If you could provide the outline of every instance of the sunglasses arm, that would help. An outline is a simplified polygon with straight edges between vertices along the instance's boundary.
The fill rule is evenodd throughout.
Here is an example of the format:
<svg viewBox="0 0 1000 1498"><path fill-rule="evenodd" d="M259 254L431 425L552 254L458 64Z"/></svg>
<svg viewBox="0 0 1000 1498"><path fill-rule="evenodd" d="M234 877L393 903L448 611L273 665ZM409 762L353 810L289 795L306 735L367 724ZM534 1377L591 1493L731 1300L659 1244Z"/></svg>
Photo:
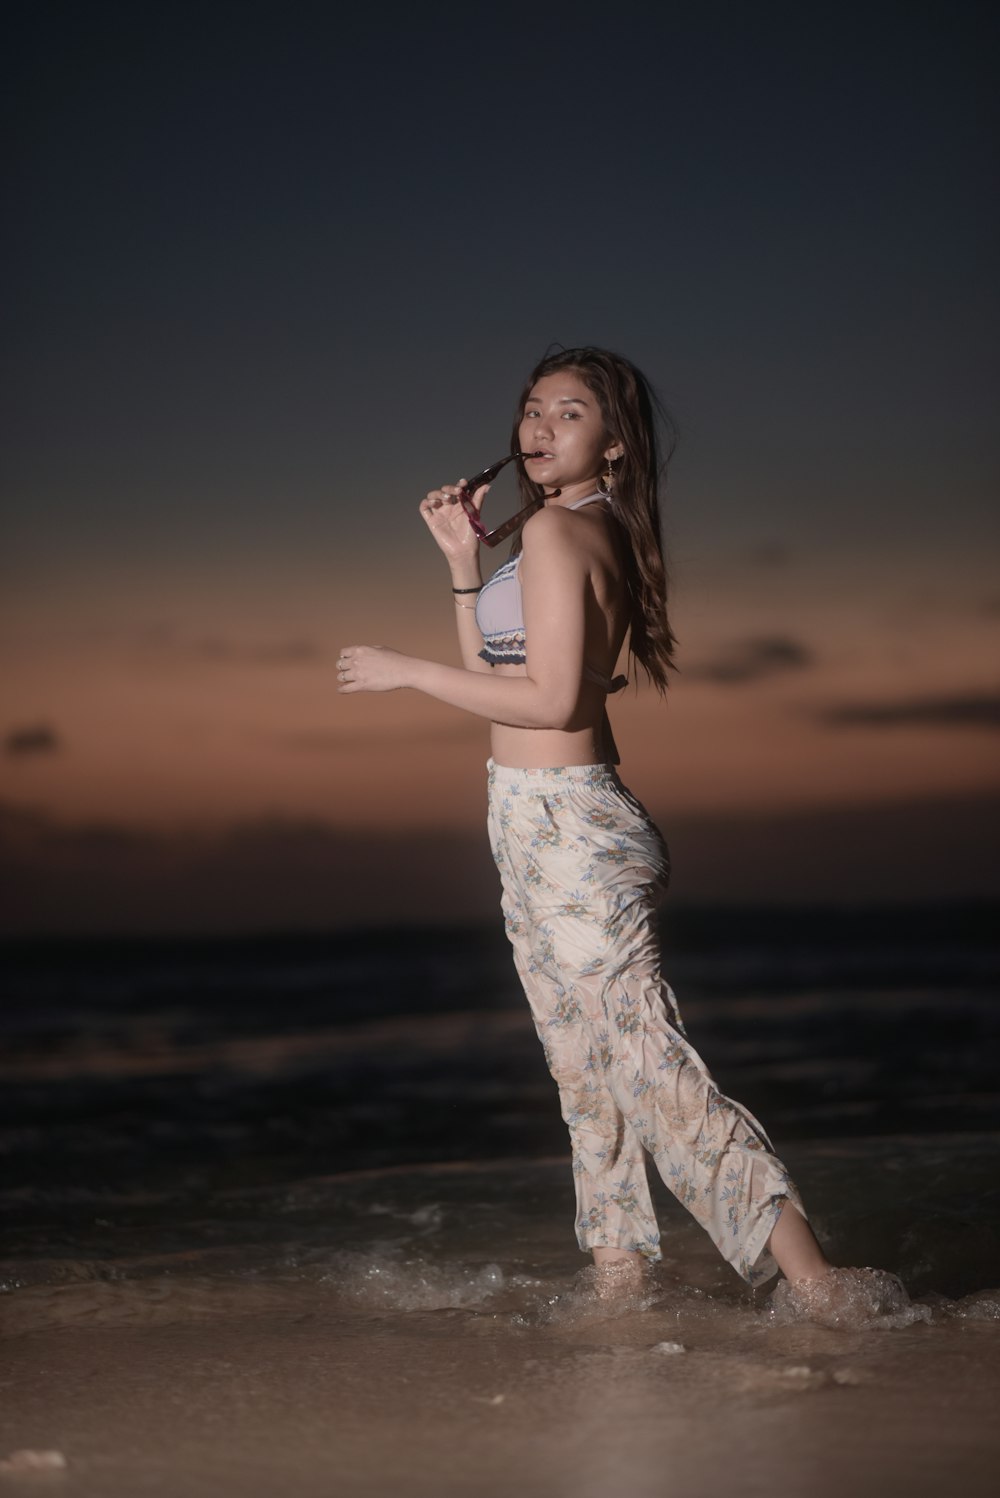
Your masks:
<svg viewBox="0 0 1000 1498"><path fill-rule="evenodd" d="M536 500L527 506L501 525L491 532L484 532L479 538L482 543L492 548L511 535L533 514L537 512L543 505L543 500Z"/></svg>

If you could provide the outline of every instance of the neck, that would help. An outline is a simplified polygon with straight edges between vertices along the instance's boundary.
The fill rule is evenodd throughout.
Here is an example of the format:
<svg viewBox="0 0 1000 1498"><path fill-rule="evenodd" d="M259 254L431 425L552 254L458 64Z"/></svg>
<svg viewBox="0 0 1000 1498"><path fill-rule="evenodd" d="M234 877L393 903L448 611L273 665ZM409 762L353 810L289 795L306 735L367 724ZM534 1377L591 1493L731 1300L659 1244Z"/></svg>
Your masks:
<svg viewBox="0 0 1000 1498"><path fill-rule="evenodd" d="M544 500L545 506L557 506L566 507L580 500L600 494L596 475L592 479L569 485L562 488L546 491Z"/></svg>

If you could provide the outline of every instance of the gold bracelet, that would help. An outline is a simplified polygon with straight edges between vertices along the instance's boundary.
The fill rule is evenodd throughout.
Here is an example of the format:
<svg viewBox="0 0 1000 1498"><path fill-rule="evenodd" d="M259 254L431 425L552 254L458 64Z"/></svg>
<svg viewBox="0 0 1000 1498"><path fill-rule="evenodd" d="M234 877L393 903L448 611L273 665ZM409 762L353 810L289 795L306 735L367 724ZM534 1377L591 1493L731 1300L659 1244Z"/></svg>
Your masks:
<svg viewBox="0 0 1000 1498"><path fill-rule="evenodd" d="M468 611L475 611L476 605L474 604L461 603L458 599L455 599L455 606L459 608Z"/></svg>

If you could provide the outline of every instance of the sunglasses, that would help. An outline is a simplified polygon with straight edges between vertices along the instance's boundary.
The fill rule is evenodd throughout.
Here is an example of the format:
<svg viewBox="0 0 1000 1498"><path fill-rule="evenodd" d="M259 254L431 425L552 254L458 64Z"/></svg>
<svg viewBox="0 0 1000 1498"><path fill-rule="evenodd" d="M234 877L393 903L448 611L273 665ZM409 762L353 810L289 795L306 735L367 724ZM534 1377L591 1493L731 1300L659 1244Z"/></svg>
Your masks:
<svg viewBox="0 0 1000 1498"><path fill-rule="evenodd" d="M471 499L476 490L486 484L490 484L509 462L519 459L543 456L540 452L523 453L515 452L503 458L469 480L459 497L474 533L482 544L493 547L512 534L525 520L542 506L543 500L534 500L523 509L492 531L486 529L479 518Z"/></svg>

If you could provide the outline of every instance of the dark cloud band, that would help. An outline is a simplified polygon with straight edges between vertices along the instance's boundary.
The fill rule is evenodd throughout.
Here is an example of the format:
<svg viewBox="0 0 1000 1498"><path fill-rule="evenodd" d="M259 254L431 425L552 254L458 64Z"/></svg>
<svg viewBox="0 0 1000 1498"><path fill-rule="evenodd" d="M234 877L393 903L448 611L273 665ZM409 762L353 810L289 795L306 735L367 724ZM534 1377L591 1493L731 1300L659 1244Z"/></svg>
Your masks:
<svg viewBox="0 0 1000 1498"><path fill-rule="evenodd" d="M57 732L49 725L40 723L12 728L4 737L3 746L4 754L10 757L23 758L51 754L59 751L64 746Z"/></svg>
<svg viewBox="0 0 1000 1498"><path fill-rule="evenodd" d="M1000 693L973 694L932 696L887 703L866 703L846 704L825 711L821 716L824 722L835 727L952 727L1000 730Z"/></svg>
<svg viewBox="0 0 1000 1498"><path fill-rule="evenodd" d="M686 678L710 681L723 685L741 685L786 672L807 669L815 663L813 653L803 643L788 636L753 637L737 642L711 661L685 670Z"/></svg>

